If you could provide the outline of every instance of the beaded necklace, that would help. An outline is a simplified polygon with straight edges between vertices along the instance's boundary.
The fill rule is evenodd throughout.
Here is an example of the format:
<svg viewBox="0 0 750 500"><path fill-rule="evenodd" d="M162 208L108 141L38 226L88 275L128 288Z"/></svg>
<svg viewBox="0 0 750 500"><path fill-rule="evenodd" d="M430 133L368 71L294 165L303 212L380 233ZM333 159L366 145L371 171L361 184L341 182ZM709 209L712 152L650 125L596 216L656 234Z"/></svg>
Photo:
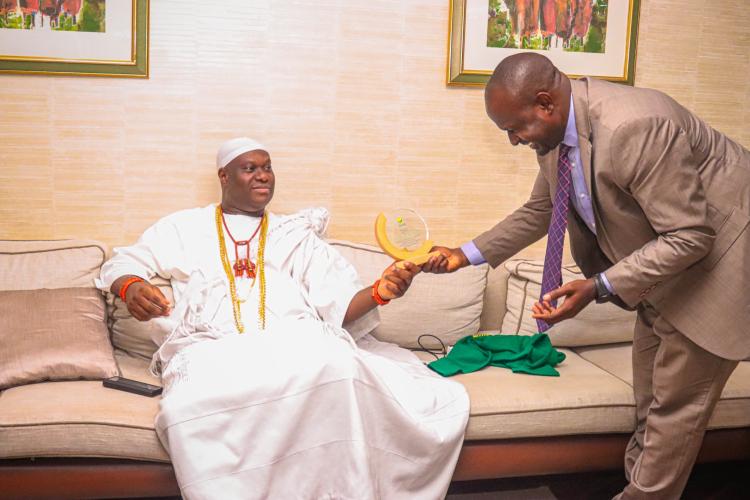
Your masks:
<svg viewBox="0 0 750 500"><path fill-rule="evenodd" d="M242 301L238 297L235 280L235 273L238 268L236 263L234 273L227 254L224 235L224 227L225 223L223 211L219 203L216 208L216 225L219 242L219 248L221 260L224 270L229 282L230 293L233 307L233 311L235 324L239 333L244 333L245 329L241 319L240 305ZM252 274L254 284L256 269L260 282L259 319L259 326L261 330L265 329L265 311L266 285L264 269L264 256L268 224L268 218L266 213L264 212L259 225L260 234L257 258L257 267L253 266ZM237 254L237 242L235 242L235 250ZM250 276L250 269L246 267L247 272ZM247 240L248 252L250 240ZM254 237L258 230L256 230L251 239Z"/></svg>
<svg viewBox="0 0 750 500"><path fill-rule="evenodd" d="M252 278L254 284L256 276L256 265L250 259L250 244L257 234L263 221L263 217L250 238L246 240L237 241L233 236L227 224L226 219L222 210L222 219L223 225L229 237L234 244L235 252L235 263L233 267L235 277L243 277L246 273L248 278ZM245 247L245 258L239 258L239 247Z"/></svg>

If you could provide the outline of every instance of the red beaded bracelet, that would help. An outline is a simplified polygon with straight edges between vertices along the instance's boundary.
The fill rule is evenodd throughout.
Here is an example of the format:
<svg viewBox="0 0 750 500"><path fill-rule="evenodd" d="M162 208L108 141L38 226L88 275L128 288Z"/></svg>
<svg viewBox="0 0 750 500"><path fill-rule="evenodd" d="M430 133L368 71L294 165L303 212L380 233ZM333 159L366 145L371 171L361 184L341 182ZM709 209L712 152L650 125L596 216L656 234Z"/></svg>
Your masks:
<svg viewBox="0 0 750 500"><path fill-rule="evenodd" d="M125 298L127 289L133 284L139 282L145 281L139 277L131 277L125 281L123 285L121 286L119 292L119 296L124 303L127 299Z"/></svg>
<svg viewBox="0 0 750 500"><path fill-rule="evenodd" d="M390 299L388 300L384 299L379 295L378 290L379 285L381 281L379 278L378 280L376 280L372 287L372 297L378 305L385 305L389 303Z"/></svg>

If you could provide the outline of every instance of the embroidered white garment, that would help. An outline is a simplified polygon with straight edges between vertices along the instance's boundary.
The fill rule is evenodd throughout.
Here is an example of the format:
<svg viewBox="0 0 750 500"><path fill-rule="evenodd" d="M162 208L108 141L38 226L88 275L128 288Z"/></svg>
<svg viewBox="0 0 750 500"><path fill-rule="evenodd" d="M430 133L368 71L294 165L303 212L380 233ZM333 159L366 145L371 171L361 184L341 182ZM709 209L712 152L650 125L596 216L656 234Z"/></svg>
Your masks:
<svg viewBox="0 0 750 500"><path fill-rule="evenodd" d="M156 422L157 433L171 457L183 497L188 499L311 498L404 498L439 499L445 496L459 453L469 412L469 400L462 385L432 373L409 351L376 340L368 334L378 323L377 311L370 312L344 330L341 325L352 296L363 288L352 266L320 238L328 219L324 209L307 210L291 216L270 216L266 252L266 330L258 331L259 285L244 277L238 285L245 335L236 333L226 277L220 261L213 206L180 212L160 220L132 247L116 249L114 257L103 266L100 286L106 290L119 275L132 274L150 278L157 273L172 280L176 304L170 318L174 328L154 357L154 367L161 370L165 388ZM242 216L226 216L230 230L237 240L249 237L260 220ZM229 259L234 262L234 245L225 234ZM258 237L251 243L250 256L256 260Z"/></svg>

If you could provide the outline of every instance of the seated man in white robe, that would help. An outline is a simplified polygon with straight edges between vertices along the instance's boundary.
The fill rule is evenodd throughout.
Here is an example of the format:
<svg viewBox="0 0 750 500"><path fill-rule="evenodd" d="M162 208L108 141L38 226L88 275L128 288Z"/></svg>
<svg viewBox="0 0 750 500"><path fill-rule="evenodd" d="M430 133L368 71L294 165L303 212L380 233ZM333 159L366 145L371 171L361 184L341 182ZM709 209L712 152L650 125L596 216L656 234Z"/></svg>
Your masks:
<svg viewBox="0 0 750 500"><path fill-rule="evenodd" d="M374 285L363 287L351 265L321 237L329 217L324 209L314 209L287 216L274 215L265 209L274 194L275 178L269 154L262 145L244 137L227 141L217 153L217 169L222 191L221 204L177 212L158 221L133 246L115 249L114 256L102 268L100 287L122 297L132 315L143 322L161 317L173 326L154 357L152 368L161 375L165 389L156 423L157 434L171 456L182 494L186 499L313 498L404 498L439 499L445 496L461 446L469 411L468 398L462 385L433 374L409 351L375 340L369 333L378 323L377 307L403 295L420 268L408 263L403 270L390 265ZM158 275L171 281L175 299L174 307L149 280Z"/></svg>

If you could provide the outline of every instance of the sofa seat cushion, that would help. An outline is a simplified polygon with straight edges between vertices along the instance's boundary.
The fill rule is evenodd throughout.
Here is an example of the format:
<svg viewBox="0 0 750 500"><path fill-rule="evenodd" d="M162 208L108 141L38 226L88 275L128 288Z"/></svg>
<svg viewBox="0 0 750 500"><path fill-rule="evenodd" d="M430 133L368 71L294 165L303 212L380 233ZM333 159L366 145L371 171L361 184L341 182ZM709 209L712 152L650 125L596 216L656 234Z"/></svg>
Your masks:
<svg viewBox="0 0 750 500"><path fill-rule="evenodd" d="M557 367L560 377L550 377L516 374L507 369L491 367L475 372L450 377L466 386L471 404L471 412L466 434L466 440L475 440L603 433L632 432L634 428L635 416L632 388L620 379L606 372L569 349L558 349L566 355L566 359ZM425 362L434 359L424 353L417 353Z"/></svg>
<svg viewBox="0 0 750 500"><path fill-rule="evenodd" d="M0 392L0 458L39 457L101 457L164 461L170 460L154 432L154 419L158 409L159 397L150 398L103 387L101 381L67 381L32 384L11 388ZM116 355L123 376L159 385L158 380L148 374L148 361L131 357L118 351Z"/></svg>
<svg viewBox="0 0 750 500"><path fill-rule="evenodd" d="M750 426L750 361L742 361L729 378L708 425L708 429L733 428ZM603 346L596 346L574 349L580 356L609 372L631 386L633 381L632 370L632 343Z"/></svg>

